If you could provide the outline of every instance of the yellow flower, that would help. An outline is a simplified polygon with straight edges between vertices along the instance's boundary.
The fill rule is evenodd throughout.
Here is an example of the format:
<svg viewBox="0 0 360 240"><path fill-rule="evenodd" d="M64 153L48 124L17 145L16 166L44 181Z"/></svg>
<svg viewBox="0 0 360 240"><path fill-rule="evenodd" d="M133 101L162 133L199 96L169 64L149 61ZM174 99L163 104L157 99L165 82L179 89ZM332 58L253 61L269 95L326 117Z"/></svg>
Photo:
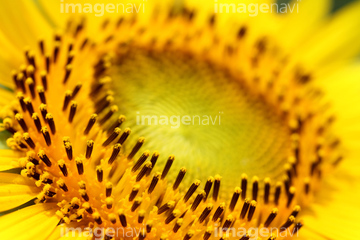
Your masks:
<svg viewBox="0 0 360 240"><path fill-rule="evenodd" d="M286 239L298 237L304 239L359 239L357 224L360 168L356 165L359 146L357 137L359 116L360 66L353 61L359 51L360 1L355 2L332 16L328 15L330 4L327 0L294 2L282 6L269 0L238 3L230 1L167 1L156 3L141 1L114 3L110 1L24 1L2 1L0 41L2 48L0 55L0 115L8 149L0 149L0 211L0 234L5 239L57 239L63 238L128 239ZM288 14L273 13L277 9Z"/></svg>

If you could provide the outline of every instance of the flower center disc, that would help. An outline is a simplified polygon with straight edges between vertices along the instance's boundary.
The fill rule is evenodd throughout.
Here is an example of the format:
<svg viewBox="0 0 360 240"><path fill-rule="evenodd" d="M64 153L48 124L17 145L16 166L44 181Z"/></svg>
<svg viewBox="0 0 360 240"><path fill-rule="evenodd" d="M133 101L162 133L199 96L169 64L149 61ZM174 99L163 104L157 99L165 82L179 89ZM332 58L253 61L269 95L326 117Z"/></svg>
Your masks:
<svg viewBox="0 0 360 240"><path fill-rule="evenodd" d="M132 142L141 136L146 137L145 148L152 151L158 150L162 156L159 161L165 161L170 154L174 154L176 158L173 169L185 167L200 180L204 183L208 177L218 174L222 176L222 188L232 188L239 185L241 173L246 173L249 177L257 176L261 179L268 177L274 180L279 180L283 173L283 165L290 152L289 133L283 120L265 103L242 87L239 80L230 76L224 71L210 64L181 53L168 52L150 53L144 50L130 50L118 59L117 66L113 67L112 73L115 97L121 113L127 116L126 126L132 129ZM178 173L174 171L169 174L170 179L174 179ZM189 177L186 181L194 181Z"/></svg>

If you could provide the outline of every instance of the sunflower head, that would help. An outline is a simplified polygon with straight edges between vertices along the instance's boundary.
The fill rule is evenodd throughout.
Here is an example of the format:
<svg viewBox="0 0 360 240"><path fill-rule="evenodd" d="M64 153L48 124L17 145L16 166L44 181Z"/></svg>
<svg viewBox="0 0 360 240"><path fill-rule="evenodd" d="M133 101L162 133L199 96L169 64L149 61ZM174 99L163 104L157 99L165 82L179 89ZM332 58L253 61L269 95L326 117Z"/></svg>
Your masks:
<svg viewBox="0 0 360 240"><path fill-rule="evenodd" d="M2 128L12 135L6 140L11 152L17 152L15 164L22 176L6 176L13 185L31 186L24 199L36 198L36 208L41 205L59 223L57 228L75 226L87 227L93 238L95 228L103 228L102 236L106 239L240 239L245 240L254 237L254 229L266 229L260 239L285 239L297 234L303 223L297 218L301 209L308 206L320 186L322 178L343 159L341 140L334 126L337 117L316 81L323 72L296 51L292 51L289 44L283 45L278 36L280 23L286 21L283 16L271 14L259 16L256 21L246 17L235 22L227 16L206 11L187 3L159 7L156 3L145 15L138 14L102 21L96 35L89 34L94 27L87 24L86 18L71 18L62 31L54 34L51 40L39 40L36 47L24 50L25 63L12 72L14 96L1 110ZM133 230L138 231L137 236L116 235L112 229ZM245 230L238 236L234 236L232 229ZM265 32L262 26L270 26Z"/></svg>

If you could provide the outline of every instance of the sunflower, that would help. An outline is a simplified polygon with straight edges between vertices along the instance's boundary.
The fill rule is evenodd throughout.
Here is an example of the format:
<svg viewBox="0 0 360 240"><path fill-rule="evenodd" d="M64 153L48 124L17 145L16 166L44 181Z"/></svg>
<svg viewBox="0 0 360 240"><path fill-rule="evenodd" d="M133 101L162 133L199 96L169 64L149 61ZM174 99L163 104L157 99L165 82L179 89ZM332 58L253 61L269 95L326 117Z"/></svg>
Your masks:
<svg viewBox="0 0 360 240"><path fill-rule="evenodd" d="M110 1L53 1L4 1L1 8L0 101L1 134L7 146L0 150L0 230L3 239L185 239L323 239L359 239L358 225L359 169L356 163L359 147L358 134L360 65L354 60L360 49L359 17L360 2L354 2L333 14L329 14L331 3L327 0L294 2L281 5L272 1L250 1L244 4L227 1L165 1L156 3L145 1L114 3ZM282 14L269 11L275 7L289 12Z"/></svg>

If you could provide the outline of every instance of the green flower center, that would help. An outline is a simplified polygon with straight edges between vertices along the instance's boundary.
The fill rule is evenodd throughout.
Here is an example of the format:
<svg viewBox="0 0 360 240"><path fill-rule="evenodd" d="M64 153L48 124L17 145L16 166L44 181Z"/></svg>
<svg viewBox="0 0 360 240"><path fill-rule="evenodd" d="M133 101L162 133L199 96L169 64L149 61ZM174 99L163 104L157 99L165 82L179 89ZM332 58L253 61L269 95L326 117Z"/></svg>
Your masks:
<svg viewBox="0 0 360 240"><path fill-rule="evenodd" d="M127 116L126 126L132 129L132 142L141 136L147 137L144 149L158 150L162 156L159 161L165 161L170 154L174 154L176 158L172 169L187 168L189 172L188 181L193 181L195 176L204 183L208 177L218 174L222 175L222 188L232 188L239 185L242 173L246 173L249 177L257 176L261 179L268 177L275 181L280 179L283 173L283 165L290 151L289 134L285 123L273 110L257 97L249 93L240 85L239 80L230 76L224 71L210 64L179 53L149 53L144 50L133 50L122 56L112 72L116 103L119 107L121 113ZM169 177L174 179L178 173L174 170Z"/></svg>

